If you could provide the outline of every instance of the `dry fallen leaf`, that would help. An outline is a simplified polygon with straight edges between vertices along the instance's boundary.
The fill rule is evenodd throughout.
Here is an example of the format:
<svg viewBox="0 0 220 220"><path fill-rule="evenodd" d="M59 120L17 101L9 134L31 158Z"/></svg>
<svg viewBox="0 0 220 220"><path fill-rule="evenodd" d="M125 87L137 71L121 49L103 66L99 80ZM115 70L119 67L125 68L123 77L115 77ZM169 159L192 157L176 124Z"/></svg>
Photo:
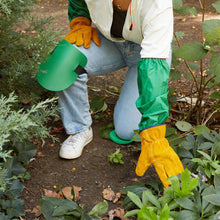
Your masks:
<svg viewBox="0 0 220 220"><path fill-rule="evenodd" d="M113 198L113 203L117 203L121 196L121 193L119 191L117 194L116 192L114 199Z"/></svg>
<svg viewBox="0 0 220 220"><path fill-rule="evenodd" d="M121 193L119 192L115 194L114 191L113 192L111 188L107 188L103 190L102 195L103 193L103 198L109 201L113 201L113 203L117 203L121 196Z"/></svg>
<svg viewBox="0 0 220 220"><path fill-rule="evenodd" d="M72 196L71 192L72 188L73 187L65 187L63 188L62 189L62 193L60 191L61 196L62 194L63 193L67 199L72 200L71 198ZM82 189L81 187L73 186L74 190L75 197L75 201L78 201L79 199L79 193Z"/></svg>
<svg viewBox="0 0 220 220"><path fill-rule="evenodd" d="M32 213L34 213L36 217L40 216L42 214L41 210L40 205L37 205L36 208L35 206L31 212Z"/></svg>
<svg viewBox="0 0 220 220"><path fill-rule="evenodd" d="M114 190L113 192L111 188L106 188L108 189L104 189L102 193L103 194L103 198L109 201L112 201L115 196Z"/></svg>
<svg viewBox="0 0 220 220"><path fill-rule="evenodd" d="M52 197L61 198L63 197L58 193L57 193L54 191L49 190L45 189L43 189L44 191L44 195L48 197Z"/></svg>
<svg viewBox="0 0 220 220"><path fill-rule="evenodd" d="M128 218L124 218L125 213L124 210L125 209L117 208L113 210L111 210L108 212L109 218L109 220L112 220L116 217L121 219L122 220L128 220Z"/></svg>

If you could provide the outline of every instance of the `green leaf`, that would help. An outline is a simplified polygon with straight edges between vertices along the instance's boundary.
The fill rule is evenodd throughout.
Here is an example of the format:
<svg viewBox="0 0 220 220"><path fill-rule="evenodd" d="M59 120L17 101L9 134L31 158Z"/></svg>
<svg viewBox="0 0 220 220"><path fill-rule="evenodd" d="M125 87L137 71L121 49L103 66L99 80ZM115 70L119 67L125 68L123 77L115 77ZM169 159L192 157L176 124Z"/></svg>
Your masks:
<svg viewBox="0 0 220 220"><path fill-rule="evenodd" d="M182 6L183 5L182 0L173 0L173 7L176 11L176 9L180 9Z"/></svg>
<svg viewBox="0 0 220 220"><path fill-rule="evenodd" d="M180 143L180 144L184 149L189 150L193 149L195 144L195 140L193 136L190 134L189 135L188 134L186 138L187 140L188 141L184 141Z"/></svg>
<svg viewBox="0 0 220 220"><path fill-rule="evenodd" d="M179 144L183 141L183 138L180 136L176 134L173 134L171 135L167 137L166 137L169 142L170 146L174 147L175 146Z"/></svg>
<svg viewBox="0 0 220 220"><path fill-rule="evenodd" d="M216 9L216 10L219 14L220 12L220 1L216 1L216 2L211 5Z"/></svg>
<svg viewBox="0 0 220 220"><path fill-rule="evenodd" d="M186 198L178 198L174 200L183 208L186 209L193 211L195 211L195 205L194 204L190 199Z"/></svg>
<svg viewBox="0 0 220 220"><path fill-rule="evenodd" d="M135 130L134 131L134 136L130 139L136 142L141 142L141 138L139 134L140 129L139 131L139 129Z"/></svg>
<svg viewBox="0 0 220 220"><path fill-rule="evenodd" d="M211 57L210 62L210 71L218 77L220 77L220 61L219 63L220 57L220 52L218 52L214 53Z"/></svg>
<svg viewBox="0 0 220 220"><path fill-rule="evenodd" d="M0 220L11 220L9 216L4 216L6 215L2 216L0 214Z"/></svg>
<svg viewBox="0 0 220 220"><path fill-rule="evenodd" d="M218 206L220 206L220 194L213 194L205 196L204 197L205 201L206 200L212 204Z"/></svg>
<svg viewBox="0 0 220 220"><path fill-rule="evenodd" d="M184 77L187 79L193 80L193 77L191 73L188 72L184 74Z"/></svg>
<svg viewBox="0 0 220 220"><path fill-rule="evenodd" d="M190 68L193 70L199 69L201 67L197 64L193 63L189 63Z"/></svg>
<svg viewBox="0 0 220 220"><path fill-rule="evenodd" d="M164 220L169 219L170 211L170 209L168 205L166 204L161 211L161 212L159 220Z"/></svg>
<svg viewBox="0 0 220 220"><path fill-rule="evenodd" d="M71 200L74 201L75 201L75 194L74 187L72 187L71 190Z"/></svg>
<svg viewBox="0 0 220 220"><path fill-rule="evenodd" d="M178 40L179 40L179 41L184 39L185 36L187 36L189 35L183 32L175 32Z"/></svg>
<svg viewBox="0 0 220 220"><path fill-rule="evenodd" d="M212 161L211 157L209 155L202 151L198 150L198 152L202 155L204 155L202 156L208 160L208 161Z"/></svg>
<svg viewBox="0 0 220 220"><path fill-rule="evenodd" d="M180 147L178 148L177 149L177 153L179 157L187 158L191 158L189 159L193 158L193 157L192 153L188 150L184 148Z"/></svg>
<svg viewBox="0 0 220 220"><path fill-rule="evenodd" d="M134 193L140 197L142 196L143 191L147 190L147 188L144 183L139 182L135 182L130 186L128 186L120 190L121 193L125 194L129 191ZM129 197L127 196L126 196L123 201L123 206L127 209L131 208L133 203L131 205L131 201Z"/></svg>
<svg viewBox="0 0 220 220"><path fill-rule="evenodd" d="M173 134L176 134L176 129L171 127L167 127L166 130L165 138L166 137L167 137Z"/></svg>
<svg viewBox="0 0 220 220"><path fill-rule="evenodd" d="M103 97L99 96L96 96L91 100L90 105L90 109L92 113L96 113L101 111L106 110L106 106L107 106L105 102Z"/></svg>
<svg viewBox="0 0 220 220"><path fill-rule="evenodd" d="M144 206L144 207L141 208L138 213L138 220L157 220L158 218L158 217L152 209Z"/></svg>
<svg viewBox="0 0 220 220"><path fill-rule="evenodd" d="M181 14L186 14L184 15L188 14L192 14L196 16L197 16L197 12L196 8L192 7L184 6L186 7L182 7L178 9L173 10L176 11L174 12Z"/></svg>
<svg viewBox="0 0 220 220"><path fill-rule="evenodd" d="M190 192L198 186L198 180L200 179L196 178L192 178L191 180L191 172L186 168L181 174L181 184L182 196L187 195L192 193Z"/></svg>
<svg viewBox="0 0 220 220"><path fill-rule="evenodd" d="M196 220L200 219L200 216L194 212L186 210L182 210L184 211L179 211L181 212L177 215L175 220Z"/></svg>
<svg viewBox="0 0 220 220"><path fill-rule="evenodd" d="M14 199L13 201L12 199L11 206L11 207L7 209L7 213L10 218L11 219L15 219L12 217L15 217L24 216L25 214L24 208L23 207L24 201L20 199Z"/></svg>
<svg viewBox="0 0 220 220"><path fill-rule="evenodd" d="M215 29L211 31L211 32L206 35L205 39L205 43L209 45L210 46L220 46L220 28L215 28Z"/></svg>
<svg viewBox="0 0 220 220"><path fill-rule="evenodd" d="M177 121L175 124L175 125L180 131L187 132L191 130L192 126L190 123L183 121Z"/></svg>
<svg viewBox="0 0 220 220"><path fill-rule="evenodd" d="M41 211L44 216L47 220L54 220L54 217L52 215L54 211L54 207L53 203L50 202L50 201L43 199L41 199L40 202Z"/></svg>
<svg viewBox="0 0 220 220"><path fill-rule="evenodd" d="M53 213L52 216L55 217L61 217L66 215L71 216L79 217L81 216L81 212L80 214L79 210L75 209L73 205L73 207L66 206L62 205L64 206L54 207L55 208Z"/></svg>
<svg viewBox="0 0 220 220"><path fill-rule="evenodd" d="M142 198L144 194L145 199L147 197L149 202L151 203L159 209L161 208L160 202L158 200L149 190L145 191L144 191L142 196Z"/></svg>
<svg viewBox="0 0 220 220"><path fill-rule="evenodd" d="M25 163L29 162L32 157L36 154L37 150L36 146L35 145L31 143L27 143L23 144L24 143L18 143L16 146L17 149L19 153L18 156L18 160L23 162Z"/></svg>
<svg viewBox="0 0 220 220"><path fill-rule="evenodd" d="M202 151L207 150L212 148L213 144L209 142L205 142L200 145L198 147L199 150L204 150Z"/></svg>
<svg viewBox="0 0 220 220"><path fill-rule="evenodd" d="M220 99L220 92L216 91L214 91L210 96L211 99L217 99L215 100Z"/></svg>
<svg viewBox="0 0 220 220"><path fill-rule="evenodd" d="M135 205L137 205L140 209L144 206L143 205L140 199L137 195L132 192L129 191L127 194L128 196Z"/></svg>
<svg viewBox="0 0 220 220"><path fill-rule="evenodd" d="M208 34L209 33L213 30L220 27L220 19L212 19L210 20L205 20L202 24L202 29L204 33L204 34Z"/></svg>
<svg viewBox="0 0 220 220"><path fill-rule="evenodd" d="M171 184L170 188L175 192L178 194L180 193L180 184L179 180L177 176L172 176L166 179L168 180L172 183ZM168 189L169 188L165 189L168 190Z"/></svg>
<svg viewBox="0 0 220 220"><path fill-rule="evenodd" d="M100 126L99 129L100 136L105 139L110 139L109 134L113 129L113 123L111 123L113 122L109 123L105 125Z"/></svg>
<svg viewBox="0 0 220 220"><path fill-rule="evenodd" d="M61 199L53 197L48 197L44 196L40 201L41 210L43 214L47 220L55 220L54 216L63 216L64 214L68 215L72 215L78 217L82 216L81 215L81 208L74 202L70 200L65 199Z"/></svg>
<svg viewBox="0 0 220 220"><path fill-rule="evenodd" d="M115 156L113 159L113 163L118 163L119 162L117 158Z"/></svg>
<svg viewBox="0 0 220 220"><path fill-rule="evenodd" d="M194 41L192 41L182 46L176 51L175 56L180 57L183 59L190 61L195 61L203 59L206 55L207 54L207 50L205 50L202 43Z"/></svg>
<svg viewBox="0 0 220 220"><path fill-rule="evenodd" d="M218 156L220 153L220 142L215 142L213 145L213 150Z"/></svg>
<svg viewBox="0 0 220 220"><path fill-rule="evenodd" d="M209 132L210 132L209 128L208 128L204 125L197 125L194 129L194 133L197 135L203 134L203 133L205 130Z"/></svg>
<svg viewBox="0 0 220 220"><path fill-rule="evenodd" d="M18 157L14 157L7 159L7 160L5 164L6 169L7 167L8 176L12 177L10 176L14 175L18 176L24 173L25 172L25 168L21 165L17 158Z"/></svg>
<svg viewBox="0 0 220 220"><path fill-rule="evenodd" d="M20 183L21 182L17 179L13 181L11 186L10 187L6 192L6 193L9 197L9 198L13 199L11 198L17 198L23 190L25 187Z"/></svg>
<svg viewBox="0 0 220 220"><path fill-rule="evenodd" d="M89 215L98 216L103 214L107 212L108 210L108 204L106 200L103 200L103 202L101 202L95 205L89 213Z"/></svg>
<svg viewBox="0 0 220 220"><path fill-rule="evenodd" d="M202 134L203 137L211 142L215 143L216 141L215 137L210 134L210 131L204 130Z"/></svg>
<svg viewBox="0 0 220 220"><path fill-rule="evenodd" d="M217 194L219 194L220 196L220 174L215 174L214 177L214 183Z"/></svg>
<svg viewBox="0 0 220 220"><path fill-rule="evenodd" d="M135 210L128 211L124 216L125 218L130 217L136 215L137 215L138 211L140 210L138 209L133 209Z"/></svg>
<svg viewBox="0 0 220 220"><path fill-rule="evenodd" d="M171 69L170 72L171 80L177 80L181 78L181 72L174 69Z"/></svg>

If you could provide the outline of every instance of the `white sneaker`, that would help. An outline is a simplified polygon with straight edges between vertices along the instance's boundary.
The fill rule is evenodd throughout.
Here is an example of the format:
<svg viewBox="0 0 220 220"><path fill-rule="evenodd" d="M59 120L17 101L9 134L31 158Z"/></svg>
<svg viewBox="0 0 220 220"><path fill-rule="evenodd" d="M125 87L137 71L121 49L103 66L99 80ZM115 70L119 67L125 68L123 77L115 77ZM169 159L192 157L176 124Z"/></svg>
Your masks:
<svg viewBox="0 0 220 220"><path fill-rule="evenodd" d="M80 132L73 135L70 135L63 143L60 150L59 155L61 158L68 159L74 159L80 157L82 153L83 149L87 144L91 142L93 138L93 135L92 128L90 127Z"/></svg>

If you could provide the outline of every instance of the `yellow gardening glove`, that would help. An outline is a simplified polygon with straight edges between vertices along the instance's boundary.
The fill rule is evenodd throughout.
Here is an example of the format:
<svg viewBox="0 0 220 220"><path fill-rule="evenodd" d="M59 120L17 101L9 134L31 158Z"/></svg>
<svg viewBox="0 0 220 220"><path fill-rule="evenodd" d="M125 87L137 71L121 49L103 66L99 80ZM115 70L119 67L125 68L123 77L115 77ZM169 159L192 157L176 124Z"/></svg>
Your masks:
<svg viewBox="0 0 220 220"><path fill-rule="evenodd" d="M73 19L72 20L70 23L70 27L71 31L68 33L64 39L69 42L73 44L76 43L77 46L82 46L83 44L85 49L86 47L86 49L90 47L90 43L92 39L96 45L99 46L100 46L100 42L99 37L95 28L91 26L91 21L86 17L77 17Z"/></svg>
<svg viewBox="0 0 220 220"><path fill-rule="evenodd" d="M140 134L141 138L141 153L137 165L136 170L136 174L141 177L152 163L158 175L165 188L171 184L167 179L168 177L182 173L184 169L182 164L178 156L175 152L169 145L168 141L165 137L166 129L166 125L162 125L154 127L142 131Z"/></svg>

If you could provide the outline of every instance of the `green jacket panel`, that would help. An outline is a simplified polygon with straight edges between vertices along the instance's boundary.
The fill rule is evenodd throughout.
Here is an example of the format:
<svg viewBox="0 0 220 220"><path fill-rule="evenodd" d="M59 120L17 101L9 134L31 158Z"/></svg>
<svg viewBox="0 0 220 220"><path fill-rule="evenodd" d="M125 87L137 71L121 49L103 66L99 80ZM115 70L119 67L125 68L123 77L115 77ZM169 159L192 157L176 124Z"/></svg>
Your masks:
<svg viewBox="0 0 220 220"><path fill-rule="evenodd" d="M69 0L68 11L68 15L70 22L73 18L81 16L86 17L90 19L90 16L89 11L87 7L87 3L86 5L85 0Z"/></svg>
<svg viewBox="0 0 220 220"><path fill-rule="evenodd" d="M169 107L167 98L168 92L167 87L168 89L169 73L169 67L165 59L148 58L148 59L143 58L139 60L138 65L138 81L139 97L136 102L136 105L140 112L141 112L142 116L141 120L139 124L139 129L142 130L149 127L154 126L161 124L165 122L169 116Z"/></svg>

